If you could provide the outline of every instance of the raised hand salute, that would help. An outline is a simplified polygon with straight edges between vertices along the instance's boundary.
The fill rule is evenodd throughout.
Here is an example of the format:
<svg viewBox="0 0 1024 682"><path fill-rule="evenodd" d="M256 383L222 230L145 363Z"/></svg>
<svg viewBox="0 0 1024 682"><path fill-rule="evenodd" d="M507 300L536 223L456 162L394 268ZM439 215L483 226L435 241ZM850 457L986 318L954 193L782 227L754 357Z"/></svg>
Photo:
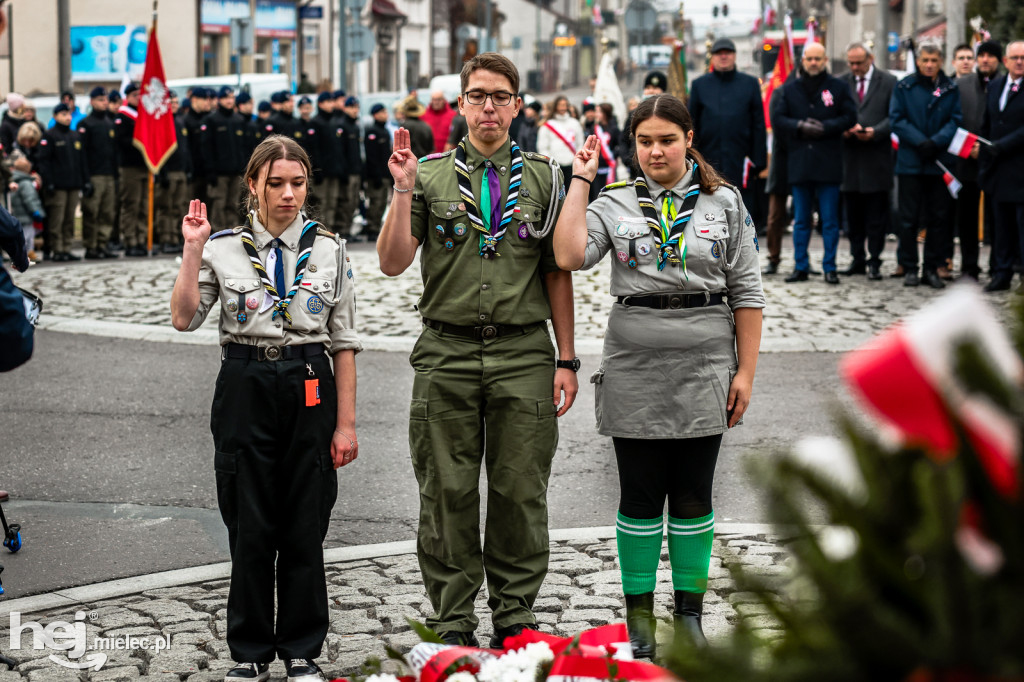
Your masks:
<svg viewBox="0 0 1024 682"><path fill-rule="evenodd" d="M186 244L197 244L201 246L208 239L211 232L211 226L207 219L207 208L205 203L199 200L195 199L190 202L189 211L184 217L182 223L182 234Z"/></svg>
<svg viewBox="0 0 1024 682"><path fill-rule="evenodd" d="M411 190L415 183L418 161L410 149L411 139L410 132L404 128L400 128L395 132L393 152L388 162L388 167L395 181L395 188L399 193Z"/></svg>

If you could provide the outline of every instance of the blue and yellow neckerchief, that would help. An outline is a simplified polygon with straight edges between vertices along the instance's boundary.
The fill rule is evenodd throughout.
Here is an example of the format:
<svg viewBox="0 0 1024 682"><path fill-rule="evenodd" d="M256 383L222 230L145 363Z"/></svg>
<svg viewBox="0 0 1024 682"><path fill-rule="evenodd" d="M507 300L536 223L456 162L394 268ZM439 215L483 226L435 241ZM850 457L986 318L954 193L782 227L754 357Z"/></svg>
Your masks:
<svg viewBox="0 0 1024 682"><path fill-rule="evenodd" d="M677 210L673 201L668 200L664 201L661 213L657 211L645 180L639 177L634 184L639 205L644 216L651 228L658 250L658 270L662 271L667 263L674 266L683 265L684 275L686 271L685 261L687 250L684 234L685 225L690 219L700 192L700 177L698 164L694 161L691 181L683 198L681 207Z"/></svg>

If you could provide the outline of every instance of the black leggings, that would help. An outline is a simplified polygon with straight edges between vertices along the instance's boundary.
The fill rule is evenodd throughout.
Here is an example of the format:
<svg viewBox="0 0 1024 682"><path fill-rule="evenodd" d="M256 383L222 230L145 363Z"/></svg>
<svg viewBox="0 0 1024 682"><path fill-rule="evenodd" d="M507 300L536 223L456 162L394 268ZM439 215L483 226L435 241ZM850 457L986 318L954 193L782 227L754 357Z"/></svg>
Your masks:
<svg viewBox="0 0 1024 682"><path fill-rule="evenodd" d="M668 500L669 516L680 519L697 518L711 513L714 472L723 435L719 435L682 439L641 439L613 438L620 483L620 496L619 513L634 519L651 519L663 515L666 496Z"/></svg>

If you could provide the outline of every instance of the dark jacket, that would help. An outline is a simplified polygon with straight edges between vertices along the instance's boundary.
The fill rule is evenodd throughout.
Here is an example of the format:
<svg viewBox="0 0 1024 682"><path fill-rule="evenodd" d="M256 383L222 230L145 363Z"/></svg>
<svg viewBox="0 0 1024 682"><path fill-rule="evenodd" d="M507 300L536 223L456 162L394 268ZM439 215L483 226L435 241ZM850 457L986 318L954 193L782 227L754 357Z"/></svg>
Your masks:
<svg viewBox="0 0 1024 682"><path fill-rule="evenodd" d="M204 168L208 177L221 176L239 176L243 174L248 160L246 153L246 124L244 118L233 110L218 106L216 110L207 115L202 121L200 128Z"/></svg>
<svg viewBox="0 0 1024 682"><path fill-rule="evenodd" d="M434 147L435 143L432 130L428 124L415 117L407 117L403 125L410 133L410 149L417 158L422 158L434 152Z"/></svg>
<svg viewBox="0 0 1024 682"><path fill-rule="evenodd" d="M889 102L897 81L896 77L875 67L861 103L854 94L854 98L857 108L857 121L863 128L873 128L874 134L871 140L861 141L854 136L843 138L843 176L842 191L868 193L890 191L893 183L893 158L889 112ZM851 72L839 77L848 84L852 94L857 90L856 79Z"/></svg>
<svg viewBox="0 0 1024 682"><path fill-rule="evenodd" d="M956 159L946 151L958 126L962 123L960 94L955 83L940 71L935 83L916 72L899 81L894 91L890 106L890 120L892 128L899 139L895 174L913 174L942 175L936 163L923 161L917 150L925 140L931 140L940 151L938 158L947 168L952 169Z"/></svg>
<svg viewBox="0 0 1024 682"><path fill-rule="evenodd" d="M0 122L0 140L4 153L9 154L12 149L17 139L17 135L21 125L25 123L24 119L13 116L10 111L5 111Z"/></svg>
<svg viewBox="0 0 1024 682"><path fill-rule="evenodd" d="M188 125L184 116L175 118L175 127L177 147L174 152L170 155L161 169L161 175L171 172L183 172L191 177L193 171L189 146L189 140Z"/></svg>
<svg viewBox="0 0 1024 682"><path fill-rule="evenodd" d="M206 115L192 110L189 110L184 117L184 123L188 133L187 140L194 178L198 180L206 179L206 170L204 162L202 146L202 133L201 128L203 124L203 120Z"/></svg>
<svg viewBox="0 0 1024 682"><path fill-rule="evenodd" d="M293 138L297 141L301 141L302 133L301 121L290 114L280 111L275 111L267 120L264 126L264 138L272 134L278 134Z"/></svg>
<svg viewBox="0 0 1024 682"><path fill-rule="evenodd" d="M961 77L956 80L957 87L960 93L962 118L961 126L969 132L981 135L986 107L986 90L991 81L986 82L976 71ZM977 182L978 160L970 158L956 158L956 178L962 182Z"/></svg>
<svg viewBox="0 0 1024 682"><path fill-rule="evenodd" d="M115 133L115 138L117 142L120 167L146 168L142 154L133 144L134 132L137 114L136 110L127 105L123 105L114 117Z"/></svg>
<svg viewBox="0 0 1024 682"><path fill-rule="evenodd" d="M1008 76L1004 74L991 83L987 92L987 103L982 136L991 141L991 145L981 144L979 156L980 167L979 184L994 201L1024 203L1024 91L1024 87L1019 88L1018 92L1009 92L1004 110L999 111L999 101Z"/></svg>
<svg viewBox="0 0 1024 682"><path fill-rule="evenodd" d="M82 140L78 132L70 127L58 123L43 133L40 143L39 172L47 189L72 190L81 189L89 180Z"/></svg>
<svg viewBox="0 0 1024 682"><path fill-rule="evenodd" d="M0 355L0 372L7 372L23 364L31 357L34 346L34 329L26 317L24 299L21 293L15 286L6 269L0 265L0 347L3 351Z"/></svg>
<svg viewBox="0 0 1024 682"><path fill-rule="evenodd" d="M388 160L392 152L391 134L383 123L375 121L372 126L365 131L364 141L366 166L364 176L371 187L380 187L383 182L391 177L388 167Z"/></svg>
<svg viewBox="0 0 1024 682"><path fill-rule="evenodd" d="M334 119L336 126L336 142L334 148L340 154L343 167L343 173L347 176L363 174L362 145L361 129L357 120L343 113Z"/></svg>
<svg viewBox="0 0 1024 682"><path fill-rule="evenodd" d="M93 111L78 123L77 129L84 146L89 176L97 175L116 176L119 166L117 142L115 138L115 128L112 115L105 111Z"/></svg>
<svg viewBox="0 0 1024 682"><path fill-rule="evenodd" d="M342 177L342 168L339 160L334 153L334 149L336 133L336 127L333 118L333 113L321 110L312 118L319 124L321 137L320 143L321 153L321 158L320 162L323 174L327 177Z"/></svg>
<svg viewBox="0 0 1024 682"><path fill-rule="evenodd" d="M785 136L773 133L771 155L765 191L770 194L788 195L790 191L787 171L788 159L786 151ZM782 100L782 89L778 88L773 92L769 102L769 120L775 120L778 114L779 107Z"/></svg>
<svg viewBox="0 0 1024 682"><path fill-rule="evenodd" d="M298 119L301 136L297 140L309 157L315 178L318 182L324 175L324 159L325 155L324 146L326 139L325 131L321 123L317 118L312 117L308 120Z"/></svg>
<svg viewBox="0 0 1024 682"><path fill-rule="evenodd" d="M734 70L724 72L715 71L693 80L687 105L693 120L694 139L693 145L709 163L730 182L738 186L742 183L745 158L750 158L758 172L767 166L766 134L763 102L757 78Z"/></svg>
<svg viewBox="0 0 1024 682"><path fill-rule="evenodd" d="M533 120L525 119L521 122L518 133L518 137L514 138L522 151L536 152L537 136L538 129L536 116Z"/></svg>
<svg viewBox="0 0 1024 682"><path fill-rule="evenodd" d="M787 149L787 175L790 184L807 183L839 184L842 180L842 133L855 124L857 114L855 101L846 82L826 73L823 78L813 79L802 72L800 78L783 85L777 113L773 112L771 118L775 134L784 136ZM816 119L824 125L824 134L818 138L806 137L798 131L798 124L805 119Z"/></svg>

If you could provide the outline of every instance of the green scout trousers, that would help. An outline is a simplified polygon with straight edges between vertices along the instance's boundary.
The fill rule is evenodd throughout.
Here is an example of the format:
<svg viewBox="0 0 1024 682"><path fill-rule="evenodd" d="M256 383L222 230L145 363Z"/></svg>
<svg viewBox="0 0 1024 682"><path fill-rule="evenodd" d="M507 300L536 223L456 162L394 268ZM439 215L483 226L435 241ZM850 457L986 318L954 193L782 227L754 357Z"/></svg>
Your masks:
<svg viewBox="0 0 1024 682"><path fill-rule="evenodd" d="M546 575L549 553L546 490L558 436L553 397L554 349L544 323L525 333L478 342L424 328L409 359L415 371L409 429L411 458L421 494L417 553L427 593L436 614L426 624L438 632L475 630L478 623L473 604L486 575L494 628L536 622L531 608ZM481 462L487 470L487 507L483 549L480 545L479 488Z"/></svg>
<svg viewBox="0 0 1024 682"><path fill-rule="evenodd" d="M120 178L120 226L124 244L128 247L146 247L148 236L148 172L147 168L129 167L122 167Z"/></svg>
<svg viewBox="0 0 1024 682"><path fill-rule="evenodd" d="M90 250L105 249L112 233L115 212L117 208L116 179L113 175L95 175L90 178L94 188L92 196L83 198L81 203L83 216L82 223L83 241L86 248Z"/></svg>
<svg viewBox="0 0 1024 682"><path fill-rule="evenodd" d="M63 189L58 189L46 195L45 205L48 219L47 228L50 235L50 248L55 253L66 253L70 252L74 235L74 224L75 212L78 205L80 190L76 189L69 190Z"/></svg>
<svg viewBox="0 0 1024 682"><path fill-rule="evenodd" d="M189 204L189 185L186 173L182 171L170 171L165 173L164 181L165 185L156 196L155 242L174 245L181 243L183 239L181 231L182 216L188 212Z"/></svg>

